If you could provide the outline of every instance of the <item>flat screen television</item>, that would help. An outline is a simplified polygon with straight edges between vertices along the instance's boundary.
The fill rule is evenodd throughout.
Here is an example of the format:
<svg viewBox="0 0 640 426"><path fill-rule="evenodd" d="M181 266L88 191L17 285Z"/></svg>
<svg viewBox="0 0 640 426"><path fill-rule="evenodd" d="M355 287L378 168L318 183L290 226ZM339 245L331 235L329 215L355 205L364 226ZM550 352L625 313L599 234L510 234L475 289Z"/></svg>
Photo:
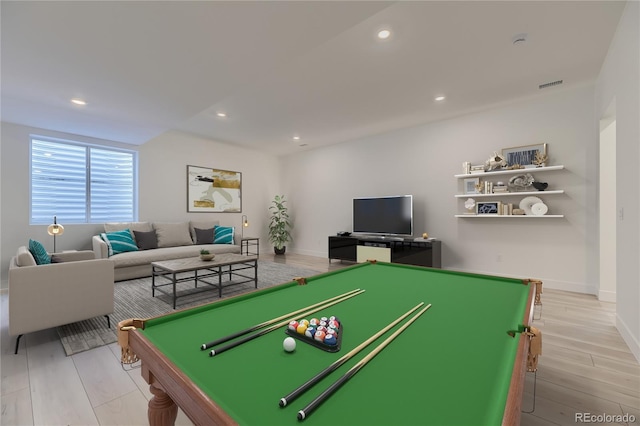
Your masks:
<svg viewBox="0 0 640 426"><path fill-rule="evenodd" d="M411 236L413 232L413 204L412 195L403 195L399 196L371 197L353 198L353 233L385 235L404 236Z"/></svg>

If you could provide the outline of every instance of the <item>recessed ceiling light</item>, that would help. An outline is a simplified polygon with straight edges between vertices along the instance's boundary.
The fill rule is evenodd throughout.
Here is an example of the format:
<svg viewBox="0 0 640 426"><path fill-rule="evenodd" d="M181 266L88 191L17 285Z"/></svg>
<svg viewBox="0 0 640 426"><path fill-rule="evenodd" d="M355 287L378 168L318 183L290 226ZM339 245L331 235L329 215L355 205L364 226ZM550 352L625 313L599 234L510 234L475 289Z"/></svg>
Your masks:
<svg viewBox="0 0 640 426"><path fill-rule="evenodd" d="M294 136L293 135L293 140L297 140L296 141L300 140L300 136L296 136L298 135Z"/></svg>
<svg viewBox="0 0 640 426"><path fill-rule="evenodd" d="M73 98L75 99L71 99L71 102L77 105L82 105L82 106L86 105L86 101L83 100L78 98Z"/></svg>
<svg viewBox="0 0 640 426"><path fill-rule="evenodd" d="M392 32L388 29L382 29L377 33L377 37L382 40L384 40L390 37L391 33Z"/></svg>
<svg viewBox="0 0 640 426"><path fill-rule="evenodd" d="M217 112L216 114L218 117L225 118L227 117L227 114L224 112Z"/></svg>
<svg viewBox="0 0 640 426"><path fill-rule="evenodd" d="M445 96L437 96L436 98L435 96L435 101L443 101L445 98Z"/></svg>

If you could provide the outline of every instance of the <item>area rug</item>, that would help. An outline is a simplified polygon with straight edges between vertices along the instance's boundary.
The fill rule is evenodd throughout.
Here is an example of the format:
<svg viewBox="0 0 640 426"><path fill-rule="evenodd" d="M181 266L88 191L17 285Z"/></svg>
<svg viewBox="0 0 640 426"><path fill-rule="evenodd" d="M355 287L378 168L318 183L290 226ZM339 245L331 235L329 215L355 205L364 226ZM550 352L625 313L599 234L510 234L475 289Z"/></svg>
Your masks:
<svg viewBox="0 0 640 426"><path fill-rule="evenodd" d="M115 282L114 311L110 316L111 322L111 328L107 328L107 321L105 317L98 317L58 327L57 331L67 356L116 342L117 338L117 325L120 321L132 318L148 318L172 312L172 297L156 292L156 297L151 297L151 277L117 282ZM267 261L258 261L258 290L291 281L294 277L309 277L320 272ZM177 309L185 308L219 300L217 289L188 296L189 289L193 288L193 281L178 284L178 289L182 288L180 294L188 294L178 299ZM223 289L222 298L232 297L255 289L253 282L249 282L230 286ZM223 279L223 285L231 284L227 275Z"/></svg>

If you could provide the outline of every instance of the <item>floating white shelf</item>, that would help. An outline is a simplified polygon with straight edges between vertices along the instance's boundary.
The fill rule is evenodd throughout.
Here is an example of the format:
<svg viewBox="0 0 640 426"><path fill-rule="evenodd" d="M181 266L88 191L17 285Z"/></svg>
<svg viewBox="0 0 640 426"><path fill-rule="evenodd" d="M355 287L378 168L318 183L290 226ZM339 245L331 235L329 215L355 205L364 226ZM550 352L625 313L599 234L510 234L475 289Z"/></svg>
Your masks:
<svg viewBox="0 0 640 426"><path fill-rule="evenodd" d="M475 214L460 214L454 216L457 218L481 218L485 219L490 218L503 218L508 219L512 218L523 219L534 219L555 218L563 218L565 215L542 215L538 216L534 215L506 215L484 214L479 215Z"/></svg>
<svg viewBox="0 0 640 426"><path fill-rule="evenodd" d="M560 194L564 193L564 190L552 190L548 191L537 191L515 192L508 192L485 194L456 194L455 197L458 198L484 198L489 197L493 198L511 196L542 196L552 194Z"/></svg>
<svg viewBox="0 0 640 426"><path fill-rule="evenodd" d="M503 170L479 173L453 175L458 179L478 178L483 181L485 177L494 176L493 181L500 179L499 176L513 175L551 171L564 170L564 165L558 165L554 166L507 170ZM565 190L548 190L546 191L536 191L508 192L469 194L455 194L454 197L459 199L466 198L480 198L485 199L487 198L500 199L504 197L518 197L537 196L542 197L547 195L564 194ZM460 218L471 218L475 219L480 218L486 219L490 218L519 219L534 219L557 218L563 218L565 215L508 215L486 214L457 214L453 217Z"/></svg>
<svg viewBox="0 0 640 426"><path fill-rule="evenodd" d="M564 169L564 165L558 165L552 166L520 169L510 170L503 170L487 172L470 174L463 174L453 175L457 178L469 178L485 176L509 175L527 173L532 173L548 171L560 170Z"/></svg>

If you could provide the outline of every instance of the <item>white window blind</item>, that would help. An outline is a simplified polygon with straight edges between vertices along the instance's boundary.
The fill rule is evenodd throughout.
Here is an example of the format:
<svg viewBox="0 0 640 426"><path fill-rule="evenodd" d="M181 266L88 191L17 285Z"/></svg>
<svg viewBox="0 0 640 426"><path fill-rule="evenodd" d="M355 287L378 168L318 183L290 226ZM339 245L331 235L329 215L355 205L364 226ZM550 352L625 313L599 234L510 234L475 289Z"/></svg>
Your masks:
<svg viewBox="0 0 640 426"><path fill-rule="evenodd" d="M136 221L137 217L136 165L137 161L135 152L74 143L32 138L31 143L31 224L50 224L55 215L60 223L102 223L112 221Z"/></svg>

